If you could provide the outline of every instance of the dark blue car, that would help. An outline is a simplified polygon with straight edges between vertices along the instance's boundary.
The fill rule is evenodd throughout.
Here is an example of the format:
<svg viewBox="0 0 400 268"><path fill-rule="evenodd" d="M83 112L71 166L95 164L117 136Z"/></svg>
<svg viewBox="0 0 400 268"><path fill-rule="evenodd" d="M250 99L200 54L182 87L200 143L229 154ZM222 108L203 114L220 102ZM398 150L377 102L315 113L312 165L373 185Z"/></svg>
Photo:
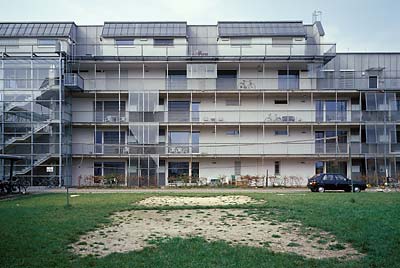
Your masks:
<svg viewBox="0 0 400 268"><path fill-rule="evenodd" d="M342 190L346 192L351 192L353 188L353 192L359 192L367 188L365 183L361 181L355 181L345 177L341 174L327 173L323 173L312 176L314 177L308 179L307 187L313 192L324 192L327 190Z"/></svg>

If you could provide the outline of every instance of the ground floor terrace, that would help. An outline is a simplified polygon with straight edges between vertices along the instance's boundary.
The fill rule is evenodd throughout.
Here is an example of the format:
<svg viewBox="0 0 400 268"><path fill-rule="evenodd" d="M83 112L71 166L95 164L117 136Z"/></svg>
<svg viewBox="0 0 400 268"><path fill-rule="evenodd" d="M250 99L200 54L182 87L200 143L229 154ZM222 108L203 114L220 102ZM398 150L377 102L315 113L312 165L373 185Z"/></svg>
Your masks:
<svg viewBox="0 0 400 268"><path fill-rule="evenodd" d="M222 185L251 186L261 187L272 186L287 186L294 187L305 186L308 178L316 174L325 172L330 173L339 173L357 180L362 180L374 185L379 185L385 182L386 176L397 177L400 171L400 160L393 157L359 157L355 158L341 157L282 157L267 158L263 157L243 157L239 158L231 157L174 157L164 158L156 156L141 156L135 157L114 158L110 157L83 157L74 157L72 161L72 177L71 186L100 186L110 184L132 187L185 186Z"/></svg>

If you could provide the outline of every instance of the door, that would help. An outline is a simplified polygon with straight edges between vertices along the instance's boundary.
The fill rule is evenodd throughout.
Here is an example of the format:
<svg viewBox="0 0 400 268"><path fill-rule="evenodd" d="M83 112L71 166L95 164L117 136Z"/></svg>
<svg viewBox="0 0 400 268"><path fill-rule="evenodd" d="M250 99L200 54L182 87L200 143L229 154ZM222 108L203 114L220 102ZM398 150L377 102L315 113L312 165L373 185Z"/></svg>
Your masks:
<svg viewBox="0 0 400 268"><path fill-rule="evenodd" d="M346 190L350 189L349 184L349 180L342 175L339 174L335 176L336 178L337 186L337 190Z"/></svg>
<svg viewBox="0 0 400 268"><path fill-rule="evenodd" d="M323 182L325 190L336 190L336 180L334 175L330 174L326 174L323 179Z"/></svg>

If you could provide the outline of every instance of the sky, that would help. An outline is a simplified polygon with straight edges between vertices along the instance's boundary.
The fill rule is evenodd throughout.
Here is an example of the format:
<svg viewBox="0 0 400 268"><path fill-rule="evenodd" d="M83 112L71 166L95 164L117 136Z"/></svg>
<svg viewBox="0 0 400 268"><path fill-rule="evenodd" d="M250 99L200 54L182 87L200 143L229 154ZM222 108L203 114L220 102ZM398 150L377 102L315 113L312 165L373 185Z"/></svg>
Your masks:
<svg viewBox="0 0 400 268"><path fill-rule="evenodd" d="M104 21L186 21L190 24L215 24L219 21L229 20L264 21L301 20L309 25L312 21L312 12L317 10L322 12L321 21L326 32L325 43L337 43L337 52L372 52L383 51L400 52L400 0L394 0L278 0L140 0L0 0L2 8L0 21L74 21L79 25L102 25Z"/></svg>

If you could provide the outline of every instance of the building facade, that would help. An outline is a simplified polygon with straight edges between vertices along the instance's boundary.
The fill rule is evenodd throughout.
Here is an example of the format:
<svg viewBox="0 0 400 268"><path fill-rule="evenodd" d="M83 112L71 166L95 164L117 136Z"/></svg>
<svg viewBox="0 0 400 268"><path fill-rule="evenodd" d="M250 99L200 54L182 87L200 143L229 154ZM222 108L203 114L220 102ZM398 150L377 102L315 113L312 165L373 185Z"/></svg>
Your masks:
<svg viewBox="0 0 400 268"><path fill-rule="evenodd" d="M128 186L162 186L179 182L208 183L218 180L237 181L246 178L277 178L304 186L308 177L321 172L338 172L353 178L361 178L378 185L386 176L396 177L400 170L398 138L400 78L400 53L337 53L335 44L324 43L325 32L320 22L305 24L299 20L274 22L220 22L216 25L189 25L185 22L107 22L98 26L78 26L72 22L18 23L0 23L0 153L24 156L16 165L16 175L27 179L33 185L98 185L108 181ZM6 177L7 162L0 164L0 177Z"/></svg>

